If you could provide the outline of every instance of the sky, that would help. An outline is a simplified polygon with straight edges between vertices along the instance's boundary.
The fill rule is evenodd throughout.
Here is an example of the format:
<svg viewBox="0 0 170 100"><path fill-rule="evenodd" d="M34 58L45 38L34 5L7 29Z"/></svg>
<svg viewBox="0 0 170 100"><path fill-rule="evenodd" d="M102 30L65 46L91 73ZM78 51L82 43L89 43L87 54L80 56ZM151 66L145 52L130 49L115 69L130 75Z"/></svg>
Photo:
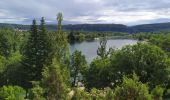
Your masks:
<svg viewBox="0 0 170 100"><path fill-rule="evenodd" d="M64 19L63 23L66 24L116 24L135 25L142 24L157 23L170 22L170 0L0 0L0 23L6 23L27 24L31 24L33 19L36 18L34 19L40 20L41 17L45 17L47 25L48 24L56 24L56 16L58 12L62 12L63 14Z"/></svg>

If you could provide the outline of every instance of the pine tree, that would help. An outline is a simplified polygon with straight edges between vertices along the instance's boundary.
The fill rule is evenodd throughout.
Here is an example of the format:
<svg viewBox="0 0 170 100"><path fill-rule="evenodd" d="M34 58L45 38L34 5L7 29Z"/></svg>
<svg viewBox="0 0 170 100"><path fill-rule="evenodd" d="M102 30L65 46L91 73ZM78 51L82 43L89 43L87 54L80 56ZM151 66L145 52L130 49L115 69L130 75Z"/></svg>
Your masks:
<svg viewBox="0 0 170 100"><path fill-rule="evenodd" d="M23 69L23 73L25 77L25 87L29 88L32 87L31 82L32 81L37 81L41 80L42 76L41 73L44 65L47 64L48 54L49 48L50 48L48 44L48 40L45 27L45 23L44 18L42 18L39 32L36 24L36 20L34 18L33 23L31 26L30 35L24 49L23 56L24 54L23 65L24 65Z"/></svg>
<svg viewBox="0 0 170 100"><path fill-rule="evenodd" d="M0 55L6 57L8 57L10 54L11 47L9 41L8 40L3 33L0 33Z"/></svg>
<svg viewBox="0 0 170 100"><path fill-rule="evenodd" d="M49 40L47 34L46 28L45 25L45 21L44 17L42 17L40 26L37 37L37 45L36 43L37 51L37 55L35 56L37 56L36 60L37 58L36 62L37 60L36 71L36 75L39 81L42 77L41 74L44 64L45 66L48 62L49 64L48 59L50 59L48 56L50 52L50 48L51 48L49 44Z"/></svg>

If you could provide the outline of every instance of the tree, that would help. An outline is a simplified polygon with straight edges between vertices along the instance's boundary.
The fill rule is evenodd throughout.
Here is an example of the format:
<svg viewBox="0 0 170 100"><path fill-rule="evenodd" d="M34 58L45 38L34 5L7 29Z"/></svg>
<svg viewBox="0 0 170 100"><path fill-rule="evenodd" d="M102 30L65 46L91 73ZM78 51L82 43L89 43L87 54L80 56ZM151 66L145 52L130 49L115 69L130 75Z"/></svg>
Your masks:
<svg viewBox="0 0 170 100"><path fill-rule="evenodd" d="M70 84L70 70L69 66L70 60L69 50L67 38L67 34L62 31L62 22L63 18L61 13L59 13L57 17L58 24L57 28L57 32L54 32L49 36L51 40L50 39L50 44L52 48L51 50L49 59L52 61L52 59L57 59L60 64L61 69L62 71L62 75L65 82L66 83Z"/></svg>
<svg viewBox="0 0 170 100"><path fill-rule="evenodd" d="M41 20L40 31L38 31L38 27L37 26L36 21L34 18L33 23L31 26L30 34L27 42L24 48L23 52L24 58L22 63L23 65L23 76L25 76L24 80L23 78L25 85L23 86L28 88L32 87L32 85L30 81L37 81L41 80L42 76L41 71L42 73L43 66L50 62L47 60L50 59L49 56L50 50L49 52L50 45L48 44L49 40L48 40L46 31L45 26L45 21L43 17L42 18Z"/></svg>
<svg viewBox="0 0 170 100"><path fill-rule="evenodd" d="M9 85L16 85L20 86L22 84L22 80L21 79L22 75L20 73L23 71L21 70L20 70L22 66L21 65L22 55L19 53L18 52L11 54L11 55L8 59L4 60L2 64L4 64L2 67L1 65L2 69L0 73L1 74L0 77L0 86L11 84Z"/></svg>
<svg viewBox="0 0 170 100"><path fill-rule="evenodd" d="M84 55L82 55L81 51L77 51L77 49L72 55L72 61L71 65L72 65L73 76L74 78L73 82L73 86L78 85L78 82L77 77L80 77L78 75L79 73L83 75L84 77L84 75L87 70L87 62Z"/></svg>
<svg viewBox="0 0 170 100"><path fill-rule="evenodd" d="M25 76L25 80L23 81L27 81L23 83L28 83L23 87L31 87L30 85L32 84L29 82L35 80L35 67L37 67L37 63L36 63L37 61L35 60L39 60L37 58L37 48L38 50L37 46L38 28L37 30L36 20L34 19L32 24L31 27L30 31L30 35L26 44L23 51L24 58L23 61L23 73L24 75L22 76Z"/></svg>
<svg viewBox="0 0 170 100"><path fill-rule="evenodd" d="M67 37L66 32L65 34L62 30L62 22L63 18L62 13L58 13L57 18L58 23L57 28L57 32L54 32L54 33L50 35L51 40L51 44L53 48L52 51L51 55L52 57L50 58L55 58L57 55L58 60L63 64L68 64L69 60L69 50Z"/></svg>
<svg viewBox="0 0 170 100"><path fill-rule="evenodd" d="M70 43L74 43L75 42L75 38L74 33L75 32L71 31L68 36L68 39Z"/></svg>
<svg viewBox="0 0 170 100"><path fill-rule="evenodd" d="M43 78L42 80L43 86L47 95L47 100L64 100L62 99L66 98L67 94L66 93L66 84L65 84L63 79L62 74L60 67L60 65L56 59L54 59L51 65L50 65L46 67L45 68L43 72Z"/></svg>
<svg viewBox="0 0 170 100"><path fill-rule="evenodd" d="M120 77L124 74L127 75L132 74L133 72L133 71L139 76L139 80L144 83L148 83L151 88L153 88L157 85L161 85L165 84L168 80L168 73L169 73L167 69L169 65L168 57L167 57L166 53L156 46L144 43L138 43L138 44L130 46L131 45L123 47L122 49L117 51L112 54L111 59L111 67L114 71L114 73L119 73L118 72L123 73L119 75L117 74L115 75Z"/></svg>
<svg viewBox="0 0 170 100"><path fill-rule="evenodd" d="M149 89L147 85L142 83L143 82L139 82L139 80L137 76L135 75L137 74L133 74L133 78L131 79L130 79L125 76L123 78L123 83L119 86L115 88L114 95L114 100L152 100L151 95L149 93Z"/></svg>
<svg viewBox="0 0 170 100"><path fill-rule="evenodd" d="M102 59L107 58L110 53L112 49L108 49L110 50L108 52L106 47L107 45L106 46L107 42L107 41L105 37L100 41L100 46L99 46L97 51L97 55L102 58Z"/></svg>
<svg viewBox="0 0 170 100"><path fill-rule="evenodd" d="M49 39L50 40L47 34L46 28L45 25L45 20L43 16L41 19L41 21L40 26L37 39L38 40L37 43L37 50L38 56L37 54L37 59L40 59L36 61L39 61L37 62L40 67L41 68L36 67L39 68L36 70L42 70L38 72L41 72L39 73L37 74L40 75L42 71L43 67L43 65L51 63L50 62L50 60L48 60L53 58L50 58L50 55L52 47L51 47L50 43Z"/></svg>
<svg viewBox="0 0 170 100"><path fill-rule="evenodd" d="M0 32L0 55L5 57L9 57L9 56L11 52L11 45L7 38L8 37L6 37L4 32Z"/></svg>
<svg viewBox="0 0 170 100"><path fill-rule="evenodd" d="M115 72L112 72L112 69L110 69L110 60L108 59L102 59L96 58L98 59L94 59L90 65L90 67L87 71L84 78L85 78L85 84L88 89L95 88L99 89L100 87L100 89L103 88L110 86L111 84L112 77L115 77L111 74Z"/></svg>

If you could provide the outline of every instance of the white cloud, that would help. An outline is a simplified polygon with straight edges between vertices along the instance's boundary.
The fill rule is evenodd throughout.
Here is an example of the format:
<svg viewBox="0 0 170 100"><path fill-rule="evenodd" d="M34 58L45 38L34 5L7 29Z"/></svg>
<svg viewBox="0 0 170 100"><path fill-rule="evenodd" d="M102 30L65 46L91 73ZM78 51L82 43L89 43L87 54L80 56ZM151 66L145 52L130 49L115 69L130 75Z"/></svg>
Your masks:
<svg viewBox="0 0 170 100"><path fill-rule="evenodd" d="M156 22L165 21L165 20L158 20L161 19L166 19L167 22L170 17L170 1L168 0L116 0L1 0L0 3L0 22L22 23L31 23L30 21L34 18L42 18L40 17L45 16L49 23L55 23L53 22L56 18L56 14L59 12L63 12L64 16L65 22L74 23L108 23L135 24L142 23L146 23L146 21L151 22Z"/></svg>

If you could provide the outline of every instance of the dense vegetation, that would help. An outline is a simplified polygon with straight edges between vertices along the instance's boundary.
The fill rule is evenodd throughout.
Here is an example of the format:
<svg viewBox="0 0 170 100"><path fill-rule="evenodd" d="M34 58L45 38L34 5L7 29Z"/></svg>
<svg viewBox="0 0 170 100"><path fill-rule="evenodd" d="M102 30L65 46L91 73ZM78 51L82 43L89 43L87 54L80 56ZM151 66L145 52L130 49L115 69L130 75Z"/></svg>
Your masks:
<svg viewBox="0 0 170 100"><path fill-rule="evenodd" d="M122 32L131 33L148 32L157 32L166 31L170 31L170 23L156 23L152 24L145 24L132 26L128 26L121 24L75 24L75 25L73 24L63 25L63 30L68 31L78 31L95 32ZM16 29L24 30L28 30L30 29L30 25L13 24L0 23L0 28L8 27ZM56 31L56 25L52 24L48 24L50 25L46 25L47 30L54 31Z"/></svg>
<svg viewBox="0 0 170 100"><path fill-rule="evenodd" d="M80 31L74 31L68 34L62 30L62 22L63 18L60 12L57 17L58 24L57 31L47 31L44 18L42 18L39 26L34 19L29 31L23 31L5 28L0 30L0 100L25 100L23 99L31 100L161 100L164 98L170 98L170 86L169 82L170 72L170 33L148 33L132 34L133 38L137 38L142 41L134 45L128 45L120 49L116 49L110 48L109 51L106 50L107 36L112 36L112 33L93 33L97 36L90 36L91 32L87 34ZM80 51L76 51L72 54L69 53L68 41L80 41L98 37L102 37L99 47L97 51L98 57L93 60L90 64L88 64L85 57ZM114 36L129 36L128 34L122 33L114 33Z"/></svg>

